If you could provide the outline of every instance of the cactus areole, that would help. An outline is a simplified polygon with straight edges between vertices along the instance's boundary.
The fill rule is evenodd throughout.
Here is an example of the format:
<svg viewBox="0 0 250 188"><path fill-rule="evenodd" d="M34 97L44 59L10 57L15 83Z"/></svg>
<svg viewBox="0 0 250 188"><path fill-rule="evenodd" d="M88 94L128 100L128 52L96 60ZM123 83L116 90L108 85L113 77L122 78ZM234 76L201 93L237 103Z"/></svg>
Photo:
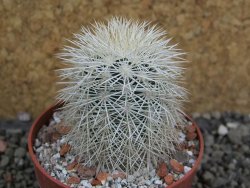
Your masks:
<svg viewBox="0 0 250 188"><path fill-rule="evenodd" d="M64 115L64 119L67 124L73 125L73 129L67 136L68 141L71 141L75 155L84 158L87 165L99 165L111 170L118 169L130 173L146 167L152 162L167 158L175 151L175 147L178 142L178 133L175 125L182 125L181 103L185 98L185 90L177 84L181 81L183 68L179 67L184 60L180 57L183 53L176 49L176 45L169 45L170 40L166 39L164 31L145 22L141 23L121 18L114 18L105 23L96 23L89 28L82 28L81 33L75 34L70 46L66 46L58 56L67 64L67 68L60 69L59 74L64 87L59 92L58 99L64 101L65 105L61 109Z"/></svg>

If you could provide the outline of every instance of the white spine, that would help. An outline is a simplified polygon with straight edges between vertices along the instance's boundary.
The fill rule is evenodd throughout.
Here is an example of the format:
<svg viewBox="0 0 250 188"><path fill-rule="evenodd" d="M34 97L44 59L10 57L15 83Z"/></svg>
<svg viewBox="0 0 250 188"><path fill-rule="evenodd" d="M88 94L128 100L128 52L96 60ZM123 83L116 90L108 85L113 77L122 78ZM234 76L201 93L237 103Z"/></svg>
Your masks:
<svg viewBox="0 0 250 188"><path fill-rule="evenodd" d="M131 173L147 166L151 162L159 159L165 159L175 151L175 147L178 142L178 132L175 125L182 125L181 105L186 95L186 91L179 84L184 69L179 66L183 61L180 50L176 49L176 45L169 45L170 40L165 38L165 32L154 26L150 27L146 22L141 23L121 18L113 18L106 23L96 23L90 28L83 28L80 34L75 34L75 39L71 42L73 47L67 45L59 56L68 66L58 71L65 87L59 92L58 99L66 102L62 110L67 123L73 125L73 130L67 135L67 139L71 141L75 154L85 159L86 165L100 165L112 170L116 169Z"/></svg>

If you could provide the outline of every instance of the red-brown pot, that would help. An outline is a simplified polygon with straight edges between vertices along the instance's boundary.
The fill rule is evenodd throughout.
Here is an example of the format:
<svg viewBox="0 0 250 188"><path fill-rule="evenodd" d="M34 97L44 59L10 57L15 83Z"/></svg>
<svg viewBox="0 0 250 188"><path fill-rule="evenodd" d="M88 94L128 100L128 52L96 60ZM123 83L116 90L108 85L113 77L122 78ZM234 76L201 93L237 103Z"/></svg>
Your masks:
<svg viewBox="0 0 250 188"><path fill-rule="evenodd" d="M41 188L68 188L70 187L62 183L58 180L49 175L45 170L40 164L33 150L33 145L38 133L42 126L49 123L54 111L63 104L57 104L50 107L46 110L36 119L31 128L29 133L28 140L28 148L31 159L34 165L36 177ZM200 149L198 157L194 165L190 171L182 178L179 181L175 182L166 188L191 188L192 186L192 182L198 168L200 166L204 150L204 142L202 134L195 122L193 122L196 128L198 134L198 138L200 143ZM192 118L188 117L187 118L191 120L191 119Z"/></svg>

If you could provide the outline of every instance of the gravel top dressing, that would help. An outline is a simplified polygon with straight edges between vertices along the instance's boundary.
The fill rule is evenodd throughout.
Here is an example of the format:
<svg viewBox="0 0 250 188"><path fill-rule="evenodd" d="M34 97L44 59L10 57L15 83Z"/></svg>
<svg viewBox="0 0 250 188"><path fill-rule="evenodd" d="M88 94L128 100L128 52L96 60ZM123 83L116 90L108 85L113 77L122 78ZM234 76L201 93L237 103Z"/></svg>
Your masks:
<svg viewBox="0 0 250 188"><path fill-rule="evenodd" d="M195 120L203 132L205 143L205 151L201 167L194 182L194 188L246 188L250 187L250 147L250 116L233 113L219 113L215 112L210 114L192 114ZM35 177L33 167L29 158L27 150L27 131L18 129L18 125L25 124L27 128L31 124L18 121L8 121L0 120L0 127L5 127L5 130L0 129L0 188L34 188L38 187ZM90 179L82 180L75 178L68 179L70 173L78 175L79 171L73 171L76 165L70 153L69 146L65 143L63 137L55 142L50 144L46 144L41 149L42 142L37 139L35 149L45 150L49 145L53 145L55 153L49 149L45 152L52 152L50 160L55 162L54 169L58 171L50 171L51 165L44 162L43 166L49 171L56 177L65 181L71 181L72 187L91 187L95 179L92 179L90 184ZM110 176L105 173L105 168L102 173L98 175L100 179L104 177L105 181L100 183L104 185L98 187L104 187L108 185L112 187L162 187L166 185L166 181L172 181L171 175L165 181L159 177L159 171L164 171L165 163L161 163L158 169L150 171L149 179L143 176L140 178L135 178L137 182L141 181L145 184L138 186L132 185L128 186L128 178L123 179L124 174L117 172L112 172L119 177ZM165 164L171 173L173 171L173 180L180 178L189 170L191 163L195 162L195 149L192 154L189 150L185 156L178 154L178 162L181 172L174 170L171 164ZM91 176L94 170L90 168L87 174L81 174ZM134 174L129 176L132 182ZM155 178L154 181L146 181L150 179ZM172 161L173 166L177 161ZM8 129L9 126L16 129ZM96 182L98 186L100 182Z"/></svg>
<svg viewBox="0 0 250 188"><path fill-rule="evenodd" d="M48 125L41 128L35 141L34 150L40 163L47 172L49 174L63 183L72 187L78 188L107 187L138 187L142 188L149 187L156 187L163 188L180 179L191 170L195 163L199 153L199 141L197 135L195 126L189 121L185 121L185 130L179 129L179 143L177 151L170 159L165 161L159 160L155 161L151 161L149 168L142 168L141 170L131 174L126 173L119 169L117 169L110 171L106 168L102 166L99 167L94 165L88 167L85 163L85 159L78 158L71 150L71 142L66 142L66 138L64 136L71 130L70 126L65 125L63 121L60 118L60 112L55 112Z"/></svg>

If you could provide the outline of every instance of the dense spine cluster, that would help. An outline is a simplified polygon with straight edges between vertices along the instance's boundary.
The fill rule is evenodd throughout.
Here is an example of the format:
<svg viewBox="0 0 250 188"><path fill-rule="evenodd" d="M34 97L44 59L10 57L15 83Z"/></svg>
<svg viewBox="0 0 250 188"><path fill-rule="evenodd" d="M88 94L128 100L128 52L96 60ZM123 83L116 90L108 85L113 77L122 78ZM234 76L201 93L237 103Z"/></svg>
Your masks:
<svg viewBox="0 0 250 188"><path fill-rule="evenodd" d="M177 125L182 125L181 105L186 93L179 83L182 77L182 69L179 64L183 62L182 53L173 45L168 44L170 40L165 38L165 32L155 26L150 26L145 22L141 23L121 18L111 18L106 24L96 23L90 28L83 28L80 34L76 34L71 46L66 46L58 56L67 64L66 68L59 70L60 76L65 87L59 91L58 99L66 102L62 109L65 121L73 126L72 131L66 137L71 142L75 153L84 159L86 165L98 165L111 170L120 170L128 172L133 172L148 166L153 162L161 159L165 159L173 153L178 142L178 134Z"/></svg>

